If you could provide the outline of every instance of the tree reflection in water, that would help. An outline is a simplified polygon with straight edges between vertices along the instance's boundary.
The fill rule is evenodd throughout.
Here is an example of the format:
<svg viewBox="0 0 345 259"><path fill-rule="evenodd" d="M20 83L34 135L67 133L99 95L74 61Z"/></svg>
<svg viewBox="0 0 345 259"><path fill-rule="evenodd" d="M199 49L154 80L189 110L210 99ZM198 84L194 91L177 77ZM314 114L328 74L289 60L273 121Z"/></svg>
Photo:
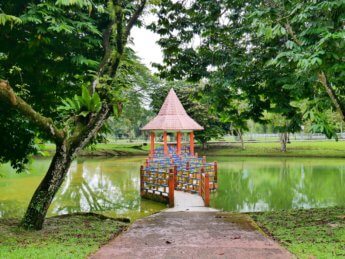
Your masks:
<svg viewBox="0 0 345 259"><path fill-rule="evenodd" d="M345 161L340 159L308 159L256 158L235 158L215 157L219 164L219 188L211 197L211 205L221 209L232 211L258 211L297 208L321 207L339 205L345 205ZM93 158L78 161L74 163L60 191L56 196L49 212L49 216L68 213L95 211L111 216L127 217L134 219L148 215L164 208L162 204L140 199L139 190L139 167L145 158L120 158L98 159ZM41 180L46 169L49 165L49 159L37 159L30 167L30 174L17 174L7 165L1 166L0 172L0 218L22 217L25 210L35 189Z"/></svg>
<svg viewBox="0 0 345 259"><path fill-rule="evenodd" d="M143 210L151 210L150 206L145 206L145 202L142 202L139 193L139 172L138 170L141 160L133 162L131 159L114 161L112 158L108 160L98 160L84 161L80 160L73 164L64 184L57 196L53 202L50 214L63 214L83 211L86 212L102 212L119 215L139 213ZM159 204L152 209L161 209L163 206Z"/></svg>
<svg viewBox="0 0 345 259"><path fill-rule="evenodd" d="M218 157L220 171L219 174L219 190L211 196L211 203L217 208L232 211L255 211L276 210L296 208L304 208L321 207L339 205L345 205L345 185L344 162L340 160L314 159L297 159L253 158L235 158L219 159Z"/></svg>

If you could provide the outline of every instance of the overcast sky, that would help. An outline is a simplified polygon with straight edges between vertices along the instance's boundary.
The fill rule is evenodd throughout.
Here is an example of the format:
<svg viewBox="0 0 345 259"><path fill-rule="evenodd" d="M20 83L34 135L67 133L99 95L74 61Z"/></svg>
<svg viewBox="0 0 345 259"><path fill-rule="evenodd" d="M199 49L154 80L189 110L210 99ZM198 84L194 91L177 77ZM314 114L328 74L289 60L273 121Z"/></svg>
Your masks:
<svg viewBox="0 0 345 259"><path fill-rule="evenodd" d="M159 45L155 42L159 39L159 36L151 31L148 30L144 28L140 28L134 27L131 32L131 36L133 37L134 44L133 48L141 59L142 63L144 63L149 68L150 68L152 72L152 63L161 63L163 58L162 57L162 52Z"/></svg>

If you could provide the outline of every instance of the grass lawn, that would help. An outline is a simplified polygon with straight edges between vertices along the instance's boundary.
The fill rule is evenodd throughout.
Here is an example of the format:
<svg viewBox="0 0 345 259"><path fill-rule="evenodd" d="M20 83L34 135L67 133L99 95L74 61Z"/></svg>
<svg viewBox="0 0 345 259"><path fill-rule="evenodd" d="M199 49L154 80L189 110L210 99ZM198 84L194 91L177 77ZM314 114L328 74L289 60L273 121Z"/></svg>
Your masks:
<svg viewBox="0 0 345 259"><path fill-rule="evenodd" d="M132 156L147 155L149 150L149 146L137 143L119 144L110 143L108 144L101 143L86 149L82 151L82 155L107 156L107 155L112 156L112 155L117 156L115 155L126 156ZM55 144L38 144L40 150L43 156L48 156L55 152Z"/></svg>
<svg viewBox="0 0 345 259"><path fill-rule="evenodd" d="M0 257L5 258L84 258L91 253L95 252L101 245L105 244L108 240L117 235L126 228L127 224L116 220L103 217L99 217L94 215L73 215L48 218L42 231L26 231L18 227L18 220L10 219L0 219Z"/></svg>
<svg viewBox="0 0 345 259"><path fill-rule="evenodd" d="M245 150L242 150L239 143L230 142L222 145L215 143L210 143L208 150L201 150L198 146L196 150L200 155L217 156L258 156L291 157L322 157L345 158L345 141L335 141L328 140L324 141L293 141L287 145L287 152L283 154L280 150L280 142L273 142L245 143ZM144 145L141 143L116 143L102 144L96 144L93 148L88 148L83 151L81 155L110 156L114 155L129 156L147 155L149 150L149 145ZM43 155L51 155L55 149L55 145L51 144L41 144L39 146Z"/></svg>
<svg viewBox="0 0 345 259"><path fill-rule="evenodd" d="M297 157L345 157L345 141L337 141L339 142L334 141L293 141L287 145L287 152L283 153L280 150L280 143L278 142L245 143L245 150L241 150L240 144L236 143L230 143L225 146L210 145L209 150L204 151L200 150L199 153L204 154L211 156L256 156Z"/></svg>
<svg viewBox="0 0 345 259"><path fill-rule="evenodd" d="M299 258L345 258L345 207L335 207L333 208L327 208L303 210L282 211L258 213L250 213L251 216L266 233L274 238Z"/></svg>

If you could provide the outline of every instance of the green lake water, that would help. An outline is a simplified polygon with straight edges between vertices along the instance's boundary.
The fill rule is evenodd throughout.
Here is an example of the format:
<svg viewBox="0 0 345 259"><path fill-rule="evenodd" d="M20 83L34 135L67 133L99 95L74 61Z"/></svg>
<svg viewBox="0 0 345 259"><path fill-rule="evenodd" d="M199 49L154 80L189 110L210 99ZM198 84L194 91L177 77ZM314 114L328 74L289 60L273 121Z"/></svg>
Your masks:
<svg viewBox="0 0 345 259"><path fill-rule="evenodd" d="M339 159L248 158L247 158L211 157L210 161L219 161L219 189L211 195L211 205L217 208L230 211L239 211L243 212L287 209L294 208L310 208L345 205L345 160ZM153 213L165 208L162 204L139 199L139 166L144 160L143 156L142 157L128 158L81 159L74 162L66 179L54 200L50 208L48 216L77 212L86 212L91 211L117 217L127 217L133 220ZM30 166L29 173L17 174L7 165L1 165L0 170L0 218L21 217L24 213L28 203L35 189L38 185L49 165L50 159L36 159Z"/></svg>
<svg viewBox="0 0 345 259"><path fill-rule="evenodd" d="M333 206L345 206L345 159L291 158L268 158L264 157L258 158L223 157L213 158L218 161L220 170L218 180L219 185L217 191L211 195L211 205L216 208L228 211L248 212L289 209L296 208L315 208Z"/></svg>
<svg viewBox="0 0 345 259"><path fill-rule="evenodd" d="M165 205L151 201L141 200L139 193L140 186L139 171L140 164L144 161L144 158L133 157L135 158L128 158L80 159L72 164L71 168L63 184L55 198L48 212L48 216L78 212L87 212L91 211L114 217L127 217L133 220L146 216L165 208ZM8 165L3 165L0 169L0 217L6 218L13 217L22 217L33 193L43 177L49 165L50 159L36 159L30 166L30 173L17 174L11 170Z"/></svg>

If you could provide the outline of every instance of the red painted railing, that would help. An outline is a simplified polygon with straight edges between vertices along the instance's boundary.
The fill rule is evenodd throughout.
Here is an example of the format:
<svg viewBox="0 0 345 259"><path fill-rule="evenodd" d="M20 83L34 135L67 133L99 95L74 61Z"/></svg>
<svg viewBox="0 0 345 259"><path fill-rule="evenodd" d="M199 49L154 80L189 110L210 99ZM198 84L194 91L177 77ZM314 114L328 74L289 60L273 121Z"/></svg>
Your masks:
<svg viewBox="0 0 345 259"><path fill-rule="evenodd" d="M205 207L209 207L210 205L210 182L209 175L210 174L202 172L204 171L202 168L201 176L200 187L200 191L199 193L202 198L203 198Z"/></svg>

